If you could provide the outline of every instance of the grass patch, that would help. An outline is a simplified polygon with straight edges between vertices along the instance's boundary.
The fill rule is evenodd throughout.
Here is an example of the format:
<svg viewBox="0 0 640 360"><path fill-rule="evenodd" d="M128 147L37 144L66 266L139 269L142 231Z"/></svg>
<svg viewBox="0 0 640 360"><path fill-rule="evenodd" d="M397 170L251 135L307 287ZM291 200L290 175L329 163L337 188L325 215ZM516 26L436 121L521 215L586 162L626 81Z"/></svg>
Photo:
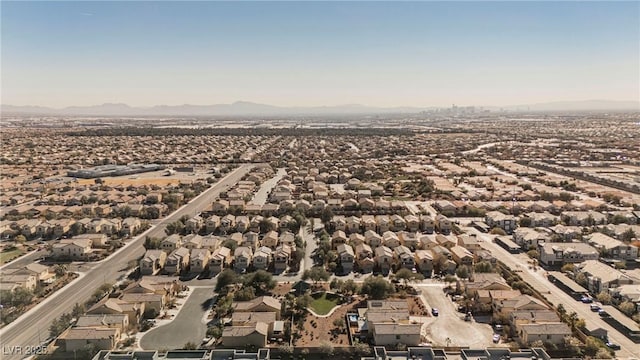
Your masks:
<svg viewBox="0 0 640 360"><path fill-rule="evenodd" d="M24 251L20 249L15 249L8 251L4 252L0 252L0 265L4 264L25 253L24 252Z"/></svg>
<svg viewBox="0 0 640 360"><path fill-rule="evenodd" d="M325 315L329 313L332 309L338 305L339 301L339 295L323 292L322 293L318 293L311 295L314 299L309 306L316 314L321 315Z"/></svg>

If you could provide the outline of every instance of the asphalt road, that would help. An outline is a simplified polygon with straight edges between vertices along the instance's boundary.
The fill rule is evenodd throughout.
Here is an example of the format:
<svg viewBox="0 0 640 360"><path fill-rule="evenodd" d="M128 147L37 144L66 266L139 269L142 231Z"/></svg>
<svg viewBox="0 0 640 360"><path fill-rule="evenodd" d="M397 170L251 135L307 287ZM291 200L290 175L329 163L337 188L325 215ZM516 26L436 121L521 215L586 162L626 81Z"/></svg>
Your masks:
<svg viewBox="0 0 640 360"><path fill-rule="evenodd" d="M591 312L588 304L584 304L576 300L547 280L544 275L545 271L539 267L537 271L529 269L527 263L528 257L524 254L511 254L498 245L487 239L488 235L480 234L480 236L486 240L481 243L482 247L490 251L495 257L513 270L520 269L523 271L517 273L523 278L523 280L540 292L555 306L562 303L568 313L575 312L589 324L593 324L607 330L610 341L621 345L621 350L616 351L616 358L640 358L640 347L614 328L602 320L596 312Z"/></svg>
<svg viewBox="0 0 640 360"><path fill-rule="evenodd" d="M188 298L174 319L169 323L153 329L146 333L140 340L140 347L144 349L154 350L163 349L179 349L189 342L199 345L206 334L207 327L206 323L207 301L213 297L213 287L195 288L192 294Z"/></svg>
<svg viewBox="0 0 640 360"><path fill-rule="evenodd" d="M104 283L114 283L124 274L128 264L131 260L136 260L144 254L144 240L146 236L157 237L165 236L164 230L166 225L177 220L184 215L192 216L208 207L222 191L238 182L247 173L257 164L246 164L231 172L217 183L186 205L177 210L158 224L137 237L111 256L101 262L85 265L87 272L81 274L81 276L29 311L7 326L0 330L0 342L3 346L0 350L0 359L12 360L21 358L20 354L7 355L4 350L16 346L26 347L39 345L49 337L48 329L52 321L65 313L71 312L75 303L83 303L89 299L97 287Z"/></svg>

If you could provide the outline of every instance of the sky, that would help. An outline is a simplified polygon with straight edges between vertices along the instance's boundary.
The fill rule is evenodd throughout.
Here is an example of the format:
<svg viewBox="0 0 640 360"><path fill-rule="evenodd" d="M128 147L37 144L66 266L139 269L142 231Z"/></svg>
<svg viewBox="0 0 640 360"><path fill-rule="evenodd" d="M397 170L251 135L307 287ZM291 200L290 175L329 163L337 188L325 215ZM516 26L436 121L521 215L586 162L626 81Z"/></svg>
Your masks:
<svg viewBox="0 0 640 360"><path fill-rule="evenodd" d="M0 2L1 19L1 99L3 104L59 107L117 103L139 106L193 104L204 105L248 101L283 106L316 106L350 104L377 106L429 106L472 105L501 106L544 102L599 99L632 101L640 99L640 2L308 2L94 2Z"/></svg>

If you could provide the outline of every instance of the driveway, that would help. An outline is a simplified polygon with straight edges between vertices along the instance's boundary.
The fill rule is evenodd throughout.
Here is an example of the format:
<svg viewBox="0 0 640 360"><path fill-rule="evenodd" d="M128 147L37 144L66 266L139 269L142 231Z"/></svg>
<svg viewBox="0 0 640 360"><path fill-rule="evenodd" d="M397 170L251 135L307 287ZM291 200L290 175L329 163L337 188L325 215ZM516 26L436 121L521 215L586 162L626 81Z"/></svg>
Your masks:
<svg viewBox="0 0 640 360"><path fill-rule="evenodd" d="M426 318L424 330L427 338L434 346L468 346L472 348L483 348L497 345L492 343L492 338L493 332L489 324L478 323L474 321L466 322L462 319L463 315L456 310L453 302L444 294L443 289L445 285L441 283L431 283L433 284L415 285L415 287L421 290L421 296L427 305L429 311L433 308L439 309L439 316L435 317L433 316ZM501 343L496 346L502 346Z"/></svg>
<svg viewBox="0 0 640 360"><path fill-rule="evenodd" d="M186 301L176 317L169 323L158 327L151 330L140 339L140 347L144 349L181 349L188 341L199 345L206 334L206 319L208 300L213 297L213 288L203 287L201 288L196 288Z"/></svg>

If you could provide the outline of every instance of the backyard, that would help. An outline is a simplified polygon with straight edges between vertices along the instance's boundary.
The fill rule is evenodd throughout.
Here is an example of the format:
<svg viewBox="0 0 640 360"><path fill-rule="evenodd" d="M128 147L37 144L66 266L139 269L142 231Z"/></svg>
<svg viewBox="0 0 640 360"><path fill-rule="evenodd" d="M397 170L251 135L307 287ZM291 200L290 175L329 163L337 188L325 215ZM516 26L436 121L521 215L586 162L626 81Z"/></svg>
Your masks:
<svg viewBox="0 0 640 360"><path fill-rule="evenodd" d="M318 315L324 315L328 314L331 310L339 304L339 295L334 294L325 292L321 292L312 295L313 299L309 307Z"/></svg>

